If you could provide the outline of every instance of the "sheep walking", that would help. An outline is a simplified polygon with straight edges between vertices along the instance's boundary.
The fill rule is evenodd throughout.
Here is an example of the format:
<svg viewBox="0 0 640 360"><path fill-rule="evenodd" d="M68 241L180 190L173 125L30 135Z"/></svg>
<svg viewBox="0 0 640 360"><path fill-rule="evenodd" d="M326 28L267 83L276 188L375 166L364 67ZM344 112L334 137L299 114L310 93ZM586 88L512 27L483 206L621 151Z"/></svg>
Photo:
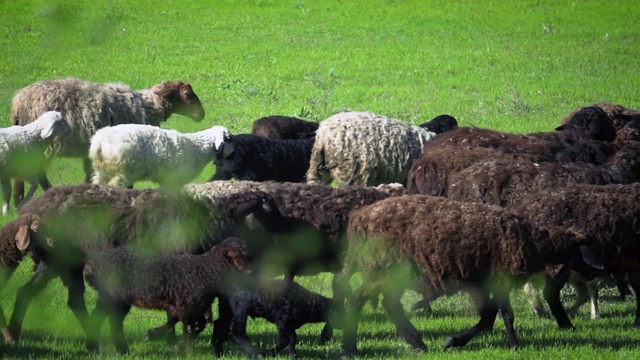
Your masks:
<svg viewBox="0 0 640 360"><path fill-rule="evenodd" d="M89 348L94 351L98 348L97 334L105 317L109 317L112 339L118 353L127 353L129 349L123 333L123 321L132 306L148 309L163 309L180 320L184 326L184 340L183 345L188 353L192 353L194 337L203 325L202 315L209 311L215 298L229 293L234 273L245 268L246 248L242 239L230 238L200 255L182 254L148 256L135 254L129 249L121 247L94 252L87 257L84 268L84 274L87 281L99 293L96 308L91 317L91 324L94 332L89 339ZM220 343L212 336L212 344ZM221 353L221 349L215 349L217 354ZM229 315L221 313L222 317Z"/></svg>
<svg viewBox="0 0 640 360"><path fill-rule="evenodd" d="M407 174L413 161L421 156L427 143L436 137L436 133L419 126L410 125L398 120L368 112L344 112L332 116L321 122L316 134L316 140L312 150L310 164L305 180L310 183L318 182L328 184L334 179L339 186L350 185L373 186L385 183L406 183Z"/></svg>
<svg viewBox="0 0 640 360"><path fill-rule="evenodd" d="M252 134L258 136L274 140L303 139L313 137L320 123L287 116L273 115L261 118L255 121L252 126Z"/></svg>
<svg viewBox="0 0 640 360"><path fill-rule="evenodd" d="M317 293L308 290L296 283L262 277L251 276L240 282L228 299L233 312L230 330L231 335L247 355L255 355L255 351L247 334L246 327L248 317L257 318L263 318L277 326L278 332L276 345L268 351L262 353L263 356L277 356L280 351L288 346L290 358L296 358L297 354L295 348L297 340L296 330L307 323L326 323L330 326L324 329L321 338L323 342L330 340L331 335L331 324L336 315L333 309L331 300ZM214 335L215 338L221 338L221 335Z"/></svg>
<svg viewBox="0 0 640 360"><path fill-rule="evenodd" d="M306 173L309 168L311 153L315 138L283 140L274 140L249 134L240 134L227 137L215 157L214 163L217 170L211 180L230 180L234 178L238 180L255 181L304 182Z"/></svg>
<svg viewBox="0 0 640 360"><path fill-rule="evenodd" d="M122 187L133 186L137 181L150 180L159 183L161 187L168 189L178 189L186 183L194 179L201 172L204 167L216 157L216 152L232 151L233 145L228 149L222 149L223 140L230 136L229 132L224 126L217 126L204 130L192 133L182 133L149 125L129 124L100 128L92 138L89 150L89 155L94 171L93 183Z"/></svg>
<svg viewBox="0 0 640 360"><path fill-rule="evenodd" d="M90 182L92 170L88 155L90 140L97 130L104 127L127 123L145 124L158 126L174 113L189 117L195 121L201 121L205 115L205 110L190 84L180 81L166 81L143 90L133 90L121 83L99 83L73 78L38 81L19 90L12 99L11 117L13 125L25 125L33 121L46 111L59 111L68 122L72 130L72 135L54 143L59 155L65 157L78 157L82 159L85 173L85 182ZM43 168L39 176L39 181L45 190L50 184L46 177L46 169ZM23 195L22 184L16 184L16 196Z"/></svg>
<svg viewBox="0 0 640 360"><path fill-rule="evenodd" d="M417 278L424 277L436 291L447 293L465 286L475 290L474 295L481 317L480 321L469 330L446 338L445 348L464 345L480 331L492 328L497 312L501 310L506 329L508 347L516 348L518 344L513 325L514 321L509 295L516 279L526 277L550 265L571 264L577 257L582 245L587 245L587 238L562 227L545 229L534 226L515 212L498 207L474 203L461 203L444 198L416 195L386 199L353 211L350 215L348 233L349 242L343 270L339 275L339 284L346 284L357 269L362 272L362 283L349 298L349 310L344 329L343 348L348 354L357 354L356 343L358 315L363 304L369 298L383 294L383 305L398 334L417 350L426 348L419 333L406 317L400 299L405 289L413 284ZM559 302L552 307L554 311L562 308Z"/></svg>
<svg viewBox="0 0 640 360"><path fill-rule="evenodd" d="M33 199L22 207L19 230L15 236L18 249L29 253L40 266L26 284L19 289L9 326L10 331L14 338L19 338L23 319L32 300L55 277L60 277L68 292L68 305L87 333L87 317L81 268L87 253L126 244L149 254L200 253L219 243L224 239L246 228L244 219L255 211L262 211L262 198L266 195L257 191L217 198L215 204L195 200L187 194L168 194L158 190L150 189L138 191L84 184L75 186L59 186L48 190L40 197Z"/></svg>
<svg viewBox="0 0 640 360"><path fill-rule="evenodd" d="M533 162L552 161L562 162L577 161L592 162L600 165L615 151L611 146L603 143L613 141L617 135L612 122L600 108L585 108L564 125L558 127L561 131L537 133L524 135L498 132L493 130L467 127L457 128L439 136L427 144L424 154L412 164L407 181L407 192L438 196L447 196L446 191L449 185L449 176L479 161L492 160L517 160Z"/></svg>
<svg viewBox="0 0 640 360"><path fill-rule="evenodd" d="M20 178L27 179L31 184L27 195L21 202L29 200L33 195L38 185L37 176L42 168L51 160L52 152L52 142L58 137L62 138L71 135L71 128L60 112L54 111L47 111L34 121L24 126L18 125L0 129L0 183L3 201L2 214L7 216L9 209L12 189L10 184L11 178ZM20 206L20 202L15 202L16 206Z"/></svg>

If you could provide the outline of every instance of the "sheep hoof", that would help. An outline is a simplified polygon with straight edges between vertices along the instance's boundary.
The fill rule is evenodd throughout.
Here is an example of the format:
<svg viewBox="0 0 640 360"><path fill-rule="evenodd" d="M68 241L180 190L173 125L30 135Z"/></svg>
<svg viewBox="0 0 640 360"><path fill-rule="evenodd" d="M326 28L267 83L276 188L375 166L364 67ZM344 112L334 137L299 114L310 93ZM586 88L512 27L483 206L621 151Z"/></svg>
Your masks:
<svg viewBox="0 0 640 360"><path fill-rule="evenodd" d="M88 340L86 343L86 347L89 352L96 353L99 351L99 342L95 340Z"/></svg>
<svg viewBox="0 0 640 360"><path fill-rule="evenodd" d="M12 345L16 342L12 335L8 329L9 328L3 328L2 331L3 336L4 340L4 343L8 345Z"/></svg>
<svg viewBox="0 0 640 360"><path fill-rule="evenodd" d="M450 336L445 339L445 341L443 347L445 349L461 346L461 344L458 344L455 337L454 336Z"/></svg>

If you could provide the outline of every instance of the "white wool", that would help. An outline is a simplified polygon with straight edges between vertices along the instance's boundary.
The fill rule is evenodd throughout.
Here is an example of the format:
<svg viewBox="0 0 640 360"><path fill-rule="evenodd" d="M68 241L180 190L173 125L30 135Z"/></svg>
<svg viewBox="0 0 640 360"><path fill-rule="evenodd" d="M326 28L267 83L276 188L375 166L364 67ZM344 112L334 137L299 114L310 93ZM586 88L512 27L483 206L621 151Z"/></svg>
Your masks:
<svg viewBox="0 0 640 360"><path fill-rule="evenodd" d="M181 133L175 130L162 129L151 125L127 124L99 129L92 138L89 153L94 171L93 184L108 184L114 186L132 186L136 181L145 180L153 181L166 188L178 188L194 179L209 162L213 161L216 153L224 141L225 136L229 137L229 132L224 126L217 126L204 130L192 133Z"/></svg>

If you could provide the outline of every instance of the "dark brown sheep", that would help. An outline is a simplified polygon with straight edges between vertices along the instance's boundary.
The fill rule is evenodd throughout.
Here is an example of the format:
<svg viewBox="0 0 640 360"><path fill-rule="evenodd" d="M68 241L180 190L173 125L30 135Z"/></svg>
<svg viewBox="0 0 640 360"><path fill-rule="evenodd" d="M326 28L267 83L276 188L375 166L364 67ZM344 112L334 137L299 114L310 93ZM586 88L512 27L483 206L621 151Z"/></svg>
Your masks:
<svg viewBox="0 0 640 360"><path fill-rule="evenodd" d="M195 200L184 194L167 194L157 190L130 190L88 185L54 187L26 204L21 210L21 215L32 215L28 218L23 216L17 243L18 248L36 255L40 265L29 281L19 290L10 324L10 332L15 338L19 336L24 315L33 297L39 293L51 279L60 276L69 293L68 304L86 330L86 307L84 301L84 286L81 269L87 253L124 244L135 245L138 250L150 253L200 253L235 233L239 220L252 211L261 209L262 195L256 193L234 194L219 199L215 205Z"/></svg>
<svg viewBox="0 0 640 360"><path fill-rule="evenodd" d="M259 119L254 122L252 128L252 134L258 136L275 140L298 139L303 139L313 137L315 136L315 132L318 128L319 124L318 122L308 121L293 117L277 115L271 115Z"/></svg>
<svg viewBox="0 0 640 360"><path fill-rule="evenodd" d="M572 184L556 190L551 190L533 194L526 198L521 205L512 209L539 226L559 226L570 227L578 231L589 234L593 237L597 249L613 273L628 273L630 284L636 294L640 293L640 243L636 240L640 231L640 183L634 183L626 185L594 185ZM636 296L637 310L634 325L640 328L640 297Z"/></svg>
<svg viewBox="0 0 640 360"><path fill-rule="evenodd" d="M109 316L112 339L119 353L128 353L128 346L123 333L123 321L132 306L148 309L163 309L180 320L184 326L184 346L187 352L192 352L194 338L204 324L202 320L203 314L209 311L215 298L229 294L234 273L245 268L246 248L242 239L230 238L200 255L184 254L162 255L138 255L134 250L122 247L93 252L87 257L84 268L84 274L87 281L99 293L96 308L91 316L92 334L89 339L89 348L95 351L98 347L97 335L105 318ZM215 348L215 353L220 355L222 348ZM213 345L222 343L212 338ZM221 318L231 314L220 314Z"/></svg>
<svg viewBox="0 0 640 360"><path fill-rule="evenodd" d="M558 188L575 183L599 185L610 184L626 184L640 181L640 142L630 143L620 150L603 165L599 166L593 164L580 162L563 164L548 162L538 164L524 161L494 160L489 160L485 162L478 162L451 176L447 194L450 199L459 201L476 202L507 207L513 207L521 204L524 198L532 193L544 190Z"/></svg>
<svg viewBox="0 0 640 360"><path fill-rule="evenodd" d="M448 177L476 162L487 159L517 160L533 162L552 161L580 161L602 163L614 150L599 140L613 141L615 137L615 130L611 122L601 109L591 108L575 116L572 122L565 124L562 131L528 134L529 135L503 133L492 130L466 127L457 128L443 134L427 144L423 155L412 164L407 181L407 192L438 196L447 196L446 191L449 184ZM583 116L578 116L584 113L588 113Z"/></svg>
<svg viewBox="0 0 640 360"><path fill-rule="evenodd" d="M603 110L606 114L613 122L614 127L619 131L627 123L631 116L638 115L640 114L640 110L628 108L622 105L605 102L601 102L593 104L579 107L566 116L562 121L563 124L569 121L574 115L582 110L582 109L590 107L597 107Z"/></svg>
<svg viewBox="0 0 640 360"><path fill-rule="evenodd" d="M345 324L343 348L349 354L355 354L358 314L365 301L372 296L383 294L383 305L398 333L414 348L425 349L420 335L406 317L400 301L403 291L414 282L416 277L424 276L436 290L445 293L456 290L462 285L476 290L474 297L480 309L481 321L469 330L447 338L445 347L463 346L480 331L491 328L498 310L501 310L507 331L507 342L510 347L518 347L513 325L513 316L508 294L514 285L513 279L526 277L551 265L572 263L577 257L578 248L587 243L585 237L560 227L545 229L535 227L514 212L498 207L474 203L462 203L443 198L416 195L386 199L353 211L350 215L348 234L349 242L343 270L339 275L339 284L346 284L357 269L362 272L362 285L349 297L350 311Z"/></svg>

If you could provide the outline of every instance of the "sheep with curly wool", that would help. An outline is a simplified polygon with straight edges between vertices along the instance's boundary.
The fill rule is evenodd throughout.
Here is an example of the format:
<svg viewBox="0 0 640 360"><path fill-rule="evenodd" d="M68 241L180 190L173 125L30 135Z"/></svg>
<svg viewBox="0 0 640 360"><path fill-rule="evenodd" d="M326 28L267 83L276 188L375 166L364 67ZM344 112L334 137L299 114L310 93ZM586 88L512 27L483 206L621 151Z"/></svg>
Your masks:
<svg viewBox="0 0 640 360"><path fill-rule="evenodd" d="M200 332L200 327L204 326L203 314L209 311L215 298L229 295L234 275L245 267L246 248L243 240L236 238L229 238L200 255L188 254L150 255L139 254L127 247L121 247L93 252L88 255L84 267L84 275L88 283L97 290L98 297L95 311L91 315L92 334L89 339L89 347L94 350L99 346L97 335L105 318L109 317L112 339L118 353L127 353L129 349L123 333L123 322L132 306L147 309L162 309L179 319L184 324L183 345L188 353L192 353L194 337ZM212 337L215 354L221 353L221 347L215 348L221 342Z"/></svg>
<svg viewBox="0 0 640 360"><path fill-rule="evenodd" d="M612 122L600 108L586 108L581 112L575 114L571 121L559 127L560 131L529 134L525 135L499 132L494 130L468 127L457 128L439 136L427 144L424 154L413 163L408 174L407 191L411 193L439 196L447 196L446 192L449 185L449 176L479 161L494 159L522 160L537 163L543 161L579 161L603 163L615 150L603 141L614 141L616 134Z"/></svg>
<svg viewBox="0 0 640 360"><path fill-rule="evenodd" d="M31 301L46 285L51 279L60 276L68 291L68 304L87 332L86 323L86 306L84 300L84 285L80 270L87 253L126 244L148 253L200 253L239 231L238 227L244 230L244 218L254 211L262 211L262 199L265 193L251 192L216 198L216 204L210 204L206 199L197 201L187 194L169 194L153 189L139 191L85 184L73 186L62 186L51 188L41 196L30 201L21 210L21 218L20 230L16 235L16 243L19 249L30 253L41 265L27 283L19 290L10 323L10 330L15 339L19 336L24 316Z"/></svg>
<svg viewBox="0 0 640 360"><path fill-rule="evenodd" d="M275 140L250 134L239 134L226 137L214 159L215 173L211 180L229 180L233 178L238 180L257 181L304 182L306 173L309 168L312 147L315 141L314 137L303 139Z"/></svg>
<svg viewBox="0 0 640 360"><path fill-rule="evenodd" d="M199 175L203 168L216 157L216 152L224 153L233 151L233 144L222 147L223 142L231 135L224 126L215 126L211 128L191 133L181 133L175 130L163 129L155 126L134 124L123 124L98 130L91 140L89 155L94 171L93 183L124 187L128 186L132 187L137 181L150 180L159 183L162 188L176 190Z"/></svg>
<svg viewBox="0 0 640 360"><path fill-rule="evenodd" d="M457 291L462 286L472 289L481 317L479 323L467 331L448 337L444 348L464 345L480 331L492 328L497 312L501 310L506 329L508 346L514 348L518 345L513 325L514 319L509 299L509 293L517 279L524 280L528 276L550 265L571 263L577 258L580 247L587 244L587 238L562 226L546 229L535 226L517 213L503 208L481 204L456 202L446 198L415 195L385 199L352 211L349 218L348 245L342 272L338 276L338 283L346 286L355 272L361 270L362 284L349 297L343 336L343 350L348 354L356 354L357 326L360 309L367 299L382 293L384 309L396 327L396 332L416 349L425 349L421 336L406 316L400 300L405 289L413 284L417 277L423 277L439 292Z"/></svg>
<svg viewBox="0 0 640 360"><path fill-rule="evenodd" d="M293 117L276 115L272 115L263 117L255 121L252 126L252 134L258 136L275 140L298 139L303 139L315 136L315 132L319 126L319 122L308 121Z"/></svg>
<svg viewBox="0 0 640 360"><path fill-rule="evenodd" d="M469 202L476 202L507 207L513 207L521 204L526 196L535 192L563 187L575 183L599 185L610 184L627 184L640 181L640 141L628 144L617 152L604 164L600 166L588 163L580 162L561 164L553 162L532 163L525 161L489 160L475 163L463 170L452 175L447 191L448 197L453 200Z"/></svg>
<svg viewBox="0 0 640 360"><path fill-rule="evenodd" d="M306 177L307 182L312 183L318 182L328 184L334 179L339 186L350 185L369 186L393 182L405 183L407 175L413 161L421 156L427 143L435 138L437 134L419 126L410 125L401 121L369 112L341 112L321 122L316 134L316 139L311 155L310 165Z"/></svg>
<svg viewBox="0 0 640 360"><path fill-rule="evenodd" d="M18 125L0 129L0 183L3 201L2 214L7 215L10 206L11 192L11 178L21 178L26 179L31 183L27 196L20 202L26 202L33 196L38 184L37 176L42 168L51 160L52 151L51 147L54 139L69 136L71 132L71 128L60 112L54 111L47 111L31 123L22 126ZM21 205L17 201L16 206Z"/></svg>
<svg viewBox="0 0 640 360"><path fill-rule="evenodd" d="M93 171L88 156L90 140L97 130L104 127L127 123L145 124L158 126L173 114L179 114L189 117L195 121L204 119L205 111L200 100L193 90L190 84L180 81L165 81L146 89L134 90L121 83L101 83L72 78L37 81L17 91L12 100L11 117L13 125L25 125L35 120L43 113L50 110L59 111L69 123L73 134L67 138L55 142L58 155L65 157L78 157L82 159L85 173L85 182L89 182ZM39 178L40 185L45 189L51 186L46 176L46 169L42 168ZM16 184L16 197L23 195L22 184Z"/></svg>
<svg viewBox="0 0 640 360"><path fill-rule="evenodd" d="M514 207L513 211L517 212L539 226L561 226L570 227L593 237L596 247L608 268L614 273L628 273L630 284L636 294L640 293L640 244L637 240L637 235L640 231L640 205L640 183L634 183L623 185L615 184L605 185L570 184L562 188L535 193L527 197L520 206ZM640 328L640 298L636 296L637 308L634 325Z"/></svg>

